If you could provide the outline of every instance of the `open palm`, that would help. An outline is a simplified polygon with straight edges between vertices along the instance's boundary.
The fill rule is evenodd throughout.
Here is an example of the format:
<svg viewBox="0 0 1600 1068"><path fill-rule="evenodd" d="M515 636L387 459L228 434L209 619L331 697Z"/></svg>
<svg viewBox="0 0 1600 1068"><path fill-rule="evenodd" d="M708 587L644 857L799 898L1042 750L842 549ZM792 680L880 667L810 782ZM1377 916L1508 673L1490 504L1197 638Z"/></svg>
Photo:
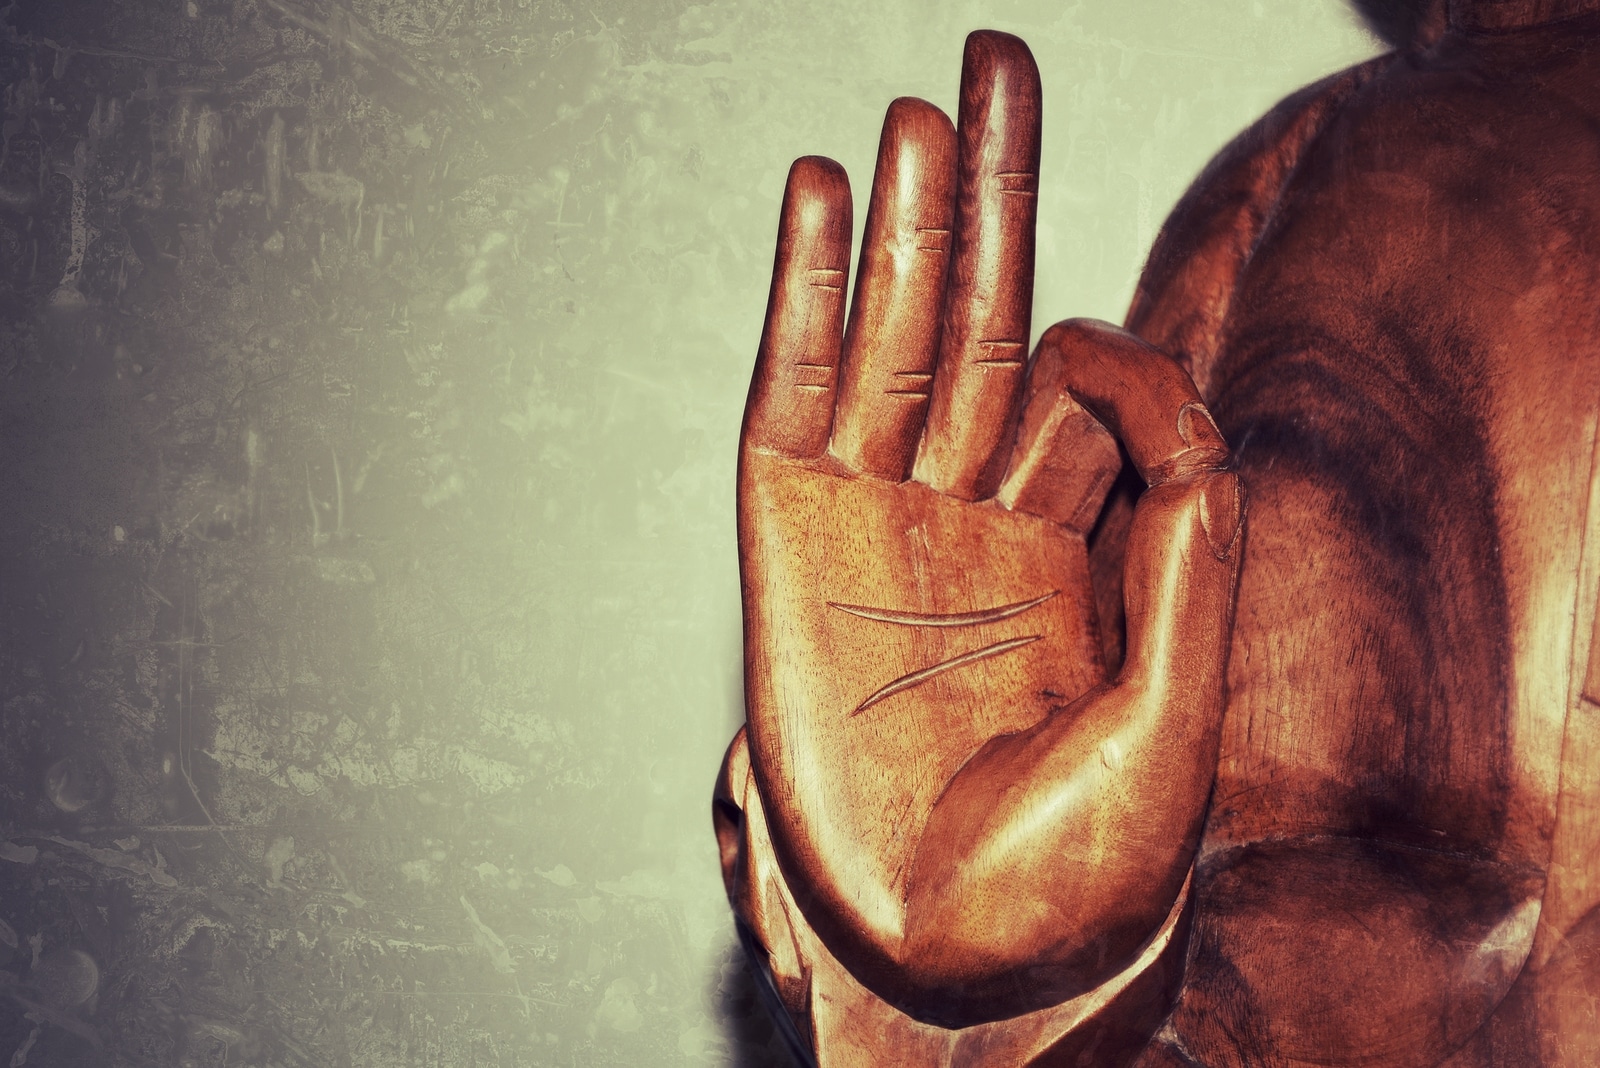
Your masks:
<svg viewBox="0 0 1600 1068"><path fill-rule="evenodd" d="M794 164L786 191L772 293L740 450L739 509L751 762L784 874L807 919L861 981L922 1016L954 1022L1018 1012L1072 994L1137 948L1166 914L1191 862L1215 759L1222 667L1241 528L1241 500L1225 447L1183 371L1140 341L1103 324L1065 323L1047 333L1033 362L1027 361L1039 144L1040 82L1027 47L1007 34L977 33L968 40L959 129L924 101L896 100L886 119L848 329L844 311L851 224L848 182L836 163L811 156ZM1084 538L1120 465L1114 430L1151 486L1136 515L1127 564L1129 659L1116 681L1105 679ZM1034 977L1023 993L1013 979L1021 967Z"/></svg>

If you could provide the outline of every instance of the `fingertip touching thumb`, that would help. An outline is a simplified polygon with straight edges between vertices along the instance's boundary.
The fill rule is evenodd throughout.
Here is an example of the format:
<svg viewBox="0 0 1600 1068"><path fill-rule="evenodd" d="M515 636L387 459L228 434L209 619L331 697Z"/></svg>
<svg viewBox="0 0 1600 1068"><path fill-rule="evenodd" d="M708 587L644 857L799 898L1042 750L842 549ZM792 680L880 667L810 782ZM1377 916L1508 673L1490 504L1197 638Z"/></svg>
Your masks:
<svg viewBox="0 0 1600 1068"><path fill-rule="evenodd" d="M1148 487L1137 505L1123 563L1128 652L1122 678L1139 677L1198 696L1209 691L1220 695L1245 526L1245 494L1239 476L1228 468L1231 452L1188 374L1174 360L1136 336L1107 323L1079 318L1054 325L1040 341L1041 377L1069 395L1120 440Z"/></svg>
<svg viewBox="0 0 1600 1068"><path fill-rule="evenodd" d="M1075 319L1056 324L1040 340L1040 357L1057 365L1049 376L1121 440L1146 484L1155 486L1195 471L1224 468L1230 457L1228 447L1188 374L1170 357L1132 334L1108 323L1087 319Z"/></svg>

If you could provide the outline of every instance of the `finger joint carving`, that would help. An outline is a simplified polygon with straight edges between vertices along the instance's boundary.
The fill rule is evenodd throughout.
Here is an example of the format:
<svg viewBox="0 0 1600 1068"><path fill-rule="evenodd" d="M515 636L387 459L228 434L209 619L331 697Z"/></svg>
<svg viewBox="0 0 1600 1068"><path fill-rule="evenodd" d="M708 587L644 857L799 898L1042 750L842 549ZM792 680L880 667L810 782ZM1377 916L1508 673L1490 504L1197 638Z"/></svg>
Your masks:
<svg viewBox="0 0 1600 1068"><path fill-rule="evenodd" d="M999 183L999 192L1004 195L1032 198L1037 197L1037 174L1029 171L996 172L995 177Z"/></svg>
<svg viewBox="0 0 1600 1068"><path fill-rule="evenodd" d="M814 268L807 271L810 287L842 292L846 276L845 271L840 269L824 268Z"/></svg>
<svg viewBox="0 0 1600 1068"><path fill-rule="evenodd" d="M987 339L976 342L981 350L995 354L974 361L978 366L1020 368L1023 362L1020 354L1026 347L1026 342L1022 340L1006 339ZM1000 353L1017 353L1018 355L1000 355Z"/></svg>
<svg viewBox="0 0 1600 1068"><path fill-rule="evenodd" d="M905 388L893 388L884 390L885 395L912 398L926 398L931 394L926 387L933 377L933 372L900 371L893 373L893 378L904 380Z"/></svg>
<svg viewBox="0 0 1600 1068"><path fill-rule="evenodd" d="M948 251L948 239L951 232L948 228L932 227L920 227L915 230L921 241L916 248L921 251L944 253Z"/></svg>
<svg viewBox="0 0 1600 1068"><path fill-rule="evenodd" d="M825 391L830 387L835 368L830 363L798 362L793 365L796 375L795 388L813 392Z"/></svg>

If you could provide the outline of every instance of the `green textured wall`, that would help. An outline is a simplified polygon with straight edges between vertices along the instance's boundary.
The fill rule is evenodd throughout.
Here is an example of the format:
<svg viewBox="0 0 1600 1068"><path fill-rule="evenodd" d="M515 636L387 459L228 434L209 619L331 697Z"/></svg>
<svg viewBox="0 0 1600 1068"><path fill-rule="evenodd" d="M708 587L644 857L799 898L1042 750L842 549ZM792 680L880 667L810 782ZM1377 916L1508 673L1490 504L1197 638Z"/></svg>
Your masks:
<svg viewBox="0 0 1600 1068"><path fill-rule="evenodd" d="M987 25L1024 35L1039 58L1046 96L1037 317L1119 316L1161 217L1211 152L1284 93L1376 50L1336 0L1090 0L1042 2L555 0L22 0L0 13L5 115L0 165L0 1052L13 1065L780 1065L733 946L709 829L709 787L723 747L742 718L731 478L739 417L763 308L782 176L796 154L831 154L865 187L884 105L901 94L953 105L964 33Z"/></svg>

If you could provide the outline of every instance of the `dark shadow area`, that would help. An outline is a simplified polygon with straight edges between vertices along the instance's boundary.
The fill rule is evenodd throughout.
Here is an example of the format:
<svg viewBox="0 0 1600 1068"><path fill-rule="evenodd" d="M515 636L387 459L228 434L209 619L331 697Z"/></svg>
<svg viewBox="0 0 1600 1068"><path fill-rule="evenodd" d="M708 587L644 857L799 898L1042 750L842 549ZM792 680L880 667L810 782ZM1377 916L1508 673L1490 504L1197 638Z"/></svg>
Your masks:
<svg viewBox="0 0 1600 1068"><path fill-rule="evenodd" d="M745 953L737 946L732 946L723 962L715 998L718 1019L730 1050L728 1068L807 1068L790 1054L788 1044L768 1009L760 982Z"/></svg>

